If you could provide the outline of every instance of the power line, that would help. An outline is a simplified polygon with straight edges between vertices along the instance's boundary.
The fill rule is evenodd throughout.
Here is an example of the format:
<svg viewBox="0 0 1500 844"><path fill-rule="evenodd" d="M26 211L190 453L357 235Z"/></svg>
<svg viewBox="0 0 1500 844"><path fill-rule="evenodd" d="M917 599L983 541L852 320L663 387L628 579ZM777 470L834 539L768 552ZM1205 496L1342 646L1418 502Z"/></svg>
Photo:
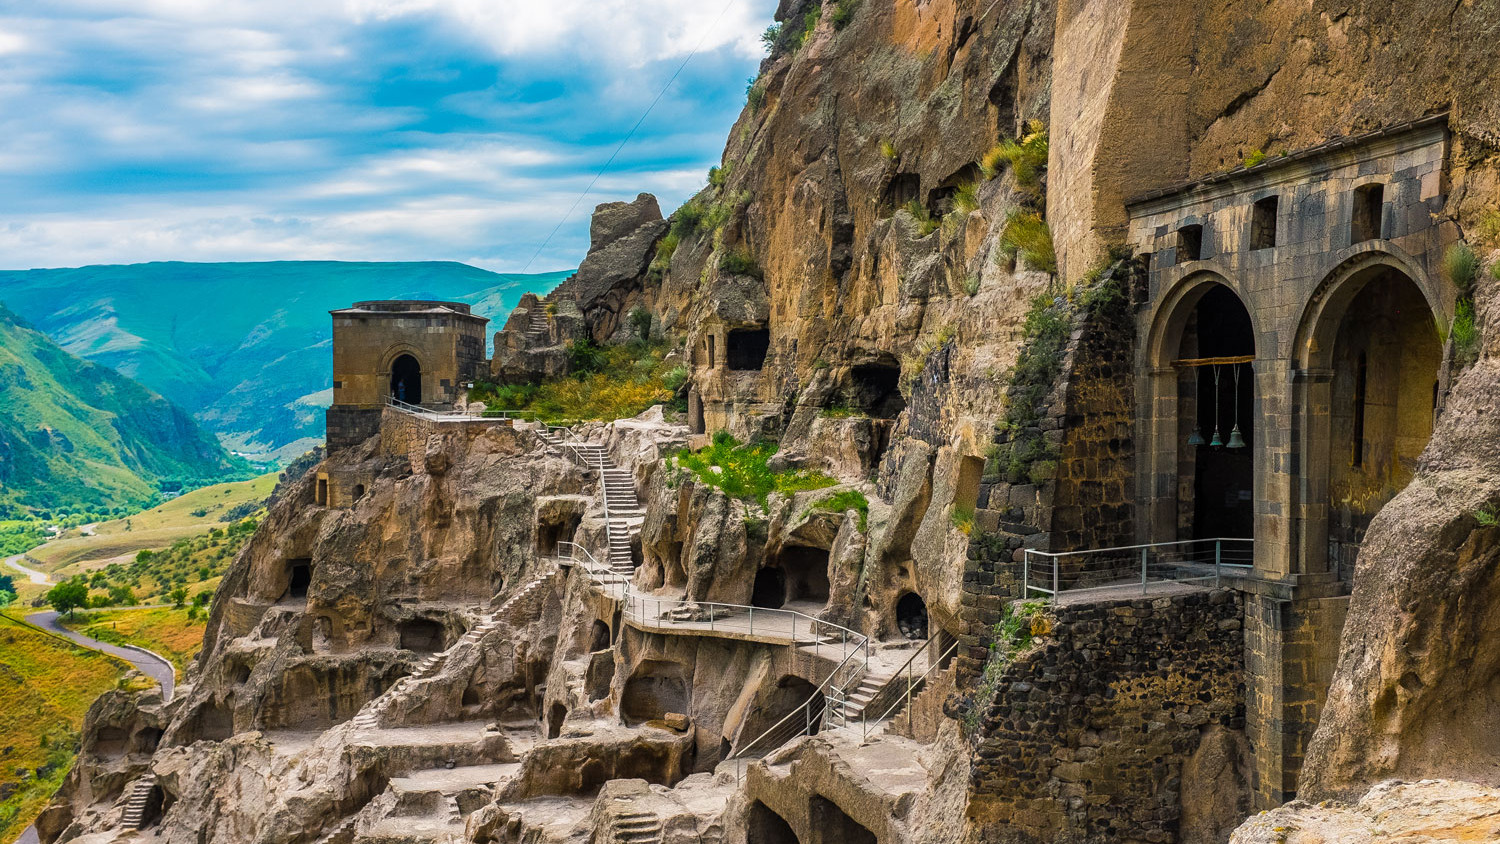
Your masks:
<svg viewBox="0 0 1500 844"><path fill-rule="evenodd" d="M701 49L736 0L728 0L713 23L705 31L697 44L678 67L638 120L619 144L584 191L579 195L562 219L542 243L521 272L526 273L560 230L566 223L582 201L592 190L670 88L691 60Z"/></svg>

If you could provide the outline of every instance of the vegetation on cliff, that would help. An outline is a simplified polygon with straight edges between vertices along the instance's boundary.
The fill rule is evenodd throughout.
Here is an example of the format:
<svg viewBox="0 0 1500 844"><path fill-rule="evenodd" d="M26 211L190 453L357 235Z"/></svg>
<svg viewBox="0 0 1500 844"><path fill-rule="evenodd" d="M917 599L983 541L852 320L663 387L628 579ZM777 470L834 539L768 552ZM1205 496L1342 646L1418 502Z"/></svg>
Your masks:
<svg viewBox="0 0 1500 844"><path fill-rule="evenodd" d="M470 394L471 400L484 402L490 411L519 411L528 413L549 424L571 424L582 421L600 420L607 421L635 416L655 405L663 404L680 410L680 392L688 373L672 354L675 346L668 342L637 339L629 343L601 346L586 340L574 343L569 350L571 375L535 384L477 384Z"/></svg>
<svg viewBox="0 0 1500 844"><path fill-rule="evenodd" d="M773 470L768 463L777 452L779 446L771 440L742 444L725 430L714 435L710 446L697 452L683 450L673 460L676 466L692 473L705 485L721 490L728 496L748 502L754 502L765 508L772 493L786 494L829 487L838 483L835 479L821 473L808 470Z"/></svg>

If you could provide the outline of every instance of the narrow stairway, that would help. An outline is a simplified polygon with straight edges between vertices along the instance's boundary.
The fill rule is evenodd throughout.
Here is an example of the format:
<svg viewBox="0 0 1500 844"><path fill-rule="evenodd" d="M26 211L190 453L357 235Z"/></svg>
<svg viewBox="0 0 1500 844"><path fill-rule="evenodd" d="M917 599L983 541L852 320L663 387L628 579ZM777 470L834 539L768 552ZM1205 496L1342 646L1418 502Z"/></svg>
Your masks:
<svg viewBox="0 0 1500 844"><path fill-rule="evenodd" d="M512 608L522 606L525 600L549 582L555 572L549 569L528 583L497 609L482 618L481 622L462 636L458 641L442 652L431 654L417 666L413 673L400 679L380 696L366 704L351 722L357 730L371 730L379 727L382 715L393 704L404 699L409 695L414 684L435 676L446 659L460 649L476 643L502 623Z"/></svg>
<svg viewBox="0 0 1500 844"><path fill-rule="evenodd" d="M548 301L546 297L540 297L536 307L531 310L529 316L528 333L533 340L546 339L549 333L550 323L547 311Z"/></svg>
<svg viewBox="0 0 1500 844"><path fill-rule="evenodd" d="M352 841L352 834L358 815L356 814L348 817L337 826L317 840L316 844L344 844L348 841ZM350 837L345 838L346 834Z"/></svg>
<svg viewBox="0 0 1500 844"><path fill-rule="evenodd" d="M611 821L613 839L624 844L658 844L663 841L664 827L655 812L645 811L633 811L615 815Z"/></svg>
<svg viewBox="0 0 1500 844"><path fill-rule="evenodd" d="M122 826L126 829L138 830L142 828L146 819L145 814L150 802L153 790L158 782L154 773L148 773L136 781L122 816Z"/></svg>

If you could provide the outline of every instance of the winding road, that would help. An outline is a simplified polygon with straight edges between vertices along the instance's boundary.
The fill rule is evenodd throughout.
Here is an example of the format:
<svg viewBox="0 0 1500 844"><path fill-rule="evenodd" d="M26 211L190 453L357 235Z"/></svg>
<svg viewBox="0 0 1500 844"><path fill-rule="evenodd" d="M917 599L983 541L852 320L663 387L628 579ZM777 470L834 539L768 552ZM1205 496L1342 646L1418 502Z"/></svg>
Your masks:
<svg viewBox="0 0 1500 844"><path fill-rule="evenodd" d="M96 640L64 627L59 620L59 614L54 611L43 611L26 615L27 622L67 638L83 646L97 650L124 660L160 684L165 702L171 700L175 687L175 670L167 660L147 650L130 646L118 646Z"/></svg>
<svg viewBox="0 0 1500 844"><path fill-rule="evenodd" d="M24 554L12 556L6 559L6 563L12 568L26 575L32 583L39 585L46 585L50 582L47 573L34 570L22 565L21 561L25 558Z"/></svg>

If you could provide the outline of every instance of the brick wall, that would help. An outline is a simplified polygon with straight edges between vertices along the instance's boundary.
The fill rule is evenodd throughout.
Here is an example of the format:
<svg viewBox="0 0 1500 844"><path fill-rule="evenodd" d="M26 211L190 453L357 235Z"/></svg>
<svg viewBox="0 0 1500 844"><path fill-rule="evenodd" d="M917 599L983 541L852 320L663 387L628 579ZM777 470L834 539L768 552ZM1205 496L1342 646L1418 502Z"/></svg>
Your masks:
<svg viewBox="0 0 1500 844"><path fill-rule="evenodd" d="M1180 840L1184 789L1210 793L1234 787L1232 782L1185 782L1185 769L1207 730L1243 732L1245 676L1241 596L1232 590L1213 590L1161 598L1128 600L1057 608L1054 628L1040 646L1005 668L998 681L997 692L976 733L968 812L974 822L996 827L986 840L1025 842L1121 841L1174 842Z"/></svg>

